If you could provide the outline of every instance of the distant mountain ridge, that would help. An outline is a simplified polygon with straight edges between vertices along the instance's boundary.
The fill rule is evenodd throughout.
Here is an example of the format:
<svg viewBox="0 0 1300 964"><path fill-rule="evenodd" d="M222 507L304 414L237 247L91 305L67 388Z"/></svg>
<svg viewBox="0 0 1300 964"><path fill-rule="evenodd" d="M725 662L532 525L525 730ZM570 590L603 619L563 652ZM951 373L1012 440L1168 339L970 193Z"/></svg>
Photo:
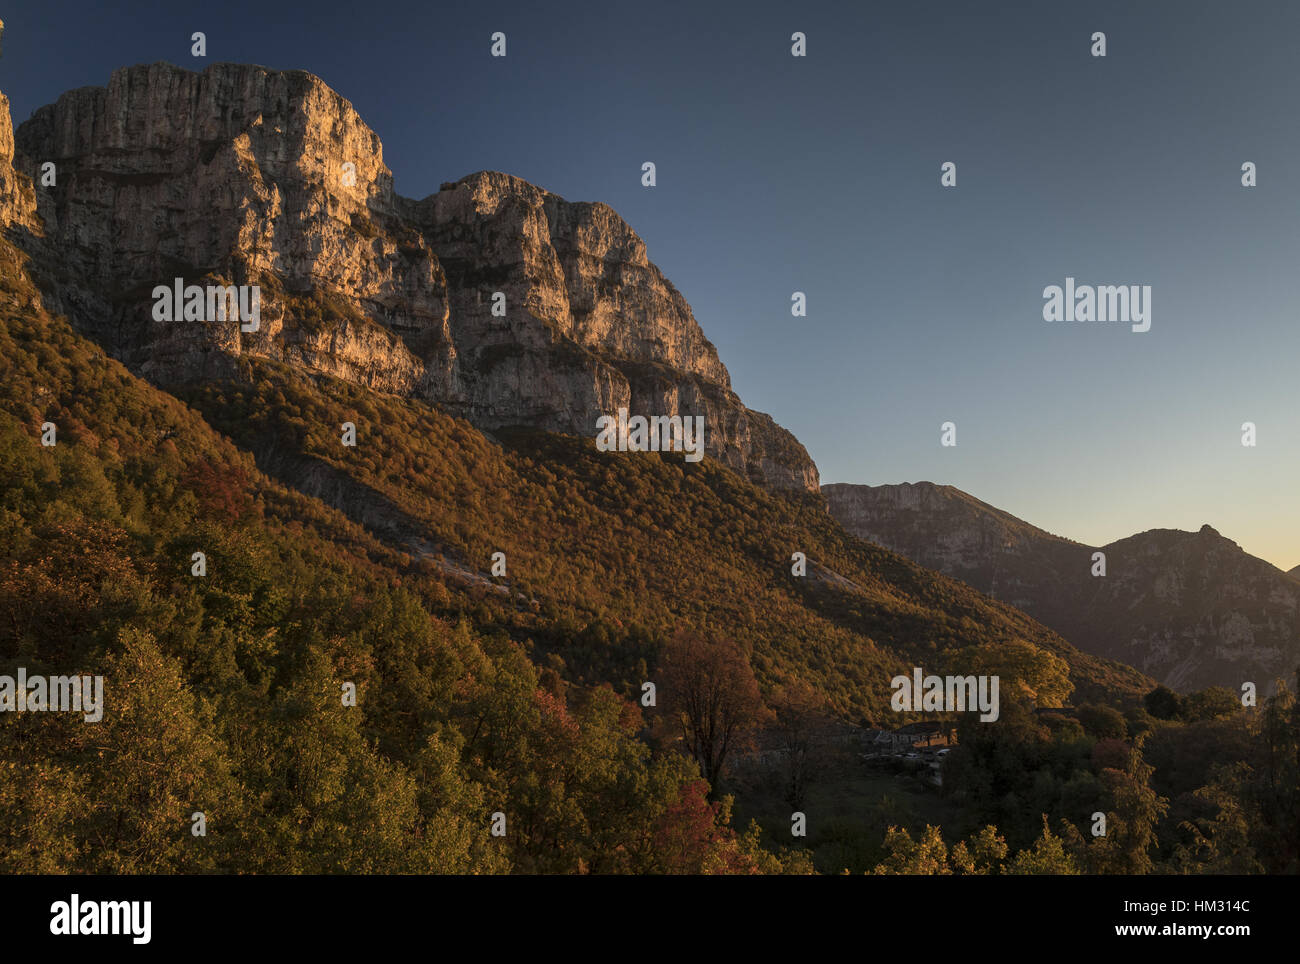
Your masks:
<svg viewBox="0 0 1300 964"><path fill-rule="evenodd" d="M1207 524L1197 533L1157 528L1097 548L1047 533L954 487L922 482L876 486L832 484L821 487L833 516L851 532L940 571L1027 612L1084 651L1123 661L1179 690L1222 684L1236 691L1248 680L1266 692L1277 676L1288 677L1300 661L1300 584L1294 576L1246 553ZM1093 552L1106 553L1106 576L1092 576Z"/></svg>

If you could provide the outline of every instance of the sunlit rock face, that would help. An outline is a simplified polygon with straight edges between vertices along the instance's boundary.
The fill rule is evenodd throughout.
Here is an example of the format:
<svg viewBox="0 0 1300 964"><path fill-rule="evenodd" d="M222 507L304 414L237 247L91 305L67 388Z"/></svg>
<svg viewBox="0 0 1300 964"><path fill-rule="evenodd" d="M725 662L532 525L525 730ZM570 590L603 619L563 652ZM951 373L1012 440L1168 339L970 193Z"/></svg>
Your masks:
<svg viewBox="0 0 1300 964"><path fill-rule="evenodd" d="M396 195L379 139L344 98L310 73L222 63L199 73L157 63L115 71L107 87L73 90L17 128L17 169L34 178L44 162L55 164L56 186L35 191L44 239L29 244L53 281L52 304L134 370L162 384L241 375L240 357L265 357L386 392L428 399L488 430L517 424L592 437L598 416L626 407L634 413L704 415L707 455L772 488L817 490L818 471L801 444L766 415L748 410L731 389L729 375L682 296L647 257L644 243L612 209L601 203L573 203L510 175L487 171L465 177L419 202ZM262 304L259 330L248 333L235 323L155 321L153 290L178 278L187 284L258 285Z"/></svg>

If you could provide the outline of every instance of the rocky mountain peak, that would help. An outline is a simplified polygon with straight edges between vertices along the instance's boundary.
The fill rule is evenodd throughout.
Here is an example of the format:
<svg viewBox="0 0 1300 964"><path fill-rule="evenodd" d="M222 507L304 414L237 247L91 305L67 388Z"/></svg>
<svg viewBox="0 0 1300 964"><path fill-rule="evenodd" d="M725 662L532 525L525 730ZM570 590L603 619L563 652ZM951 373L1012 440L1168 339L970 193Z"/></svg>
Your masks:
<svg viewBox="0 0 1300 964"><path fill-rule="evenodd" d="M681 295L649 259L643 240L606 204L571 202L508 173L484 171L461 178L421 201L396 195L380 140L346 100L313 74L237 64L214 64L199 74L161 62L115 70L106 87L71 90L17 128L15 168L33 178L45 162L55 164L57 184L35 192L46 241L27 243L51 284L52 306L139 374L165 385L216 377L243 377L242 358L267 358L396 394L428 399L488 430L517 425L592 437L598 417L627 407L632 414L705 416L705 454L770 487L817 490L817 469L796 439L766 416L747 409L731 389L730 376ZM260 285L263 305L260 330L242 333L237 326L153 321L150 292L180 276L188 283Z"/></svg>

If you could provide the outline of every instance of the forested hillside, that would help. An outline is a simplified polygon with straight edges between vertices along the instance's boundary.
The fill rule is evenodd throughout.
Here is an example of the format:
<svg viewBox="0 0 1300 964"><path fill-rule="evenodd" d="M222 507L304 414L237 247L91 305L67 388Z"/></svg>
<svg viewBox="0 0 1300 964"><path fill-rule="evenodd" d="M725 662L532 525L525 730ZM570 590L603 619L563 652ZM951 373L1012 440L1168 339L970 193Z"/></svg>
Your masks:
<svg viewBox="0 0 1300 964"><path fill-rule="evenodd" d="M597 871L776 870L804 865L780 846L729 826L727 798L711 794L692 759L649 737L657 708L638 705L641 683L654 680L663 643L680 628L734 640L748 655L763 692L795 679L817 685L838 717L857 723L886 719L889 677L916 662L941 661L946 650L1022 640L1067 659L1077 690L1123 700L1149 685L1131 669L1087 658L1024 616L842 532L813 497L774 496L725 469L655 456L596 453L591 441L524 431L493 439L429 406L259 362L244 382L210 384L183 402L139 380L44 309L18 250L4 244L0 428L4 466L0 644L6 664L46 673L104 673L109 710L99 726L65 714L6 714L0 722L6 777L0 787L4 860L8 870ZM790 555L807 553L808 576L791 576ZM491 553L505 552L506 577L490 577ZM492 813L507 817L505 837L488 834ZM356 424L356 447L341 444L341 423ZM357 706L339 700L344 683L356 684ZM54 424L56 445L41 445L44 423ZM200 811L209 835L187 832Z"/></svg>

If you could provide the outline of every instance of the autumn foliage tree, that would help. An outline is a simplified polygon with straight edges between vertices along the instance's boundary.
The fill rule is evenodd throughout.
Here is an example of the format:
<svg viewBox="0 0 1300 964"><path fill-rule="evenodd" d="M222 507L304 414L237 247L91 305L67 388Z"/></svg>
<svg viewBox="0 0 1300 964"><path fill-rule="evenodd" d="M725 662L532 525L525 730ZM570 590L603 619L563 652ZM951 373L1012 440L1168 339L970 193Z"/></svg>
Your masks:
<svg viewBox="0 0 1300 964"><path fill-rule="evenodd" d="M755 728L768 717L748 656L733 640L708 638L680 631L666 645L661 657L661 687L670 726L698 765L704 778L715 791L728 756L748 742Z"/></svg>
<svg viewBox="0 0 1300 964"><path fill-rule="evenodd" d="M824 698L804 680L793 680L778 688L770 697L775 723L775 730L784 754L784 772L786 801L795 811L803 808L808 784L824 761L826 750L823 740L831 721Z"/></svg>

